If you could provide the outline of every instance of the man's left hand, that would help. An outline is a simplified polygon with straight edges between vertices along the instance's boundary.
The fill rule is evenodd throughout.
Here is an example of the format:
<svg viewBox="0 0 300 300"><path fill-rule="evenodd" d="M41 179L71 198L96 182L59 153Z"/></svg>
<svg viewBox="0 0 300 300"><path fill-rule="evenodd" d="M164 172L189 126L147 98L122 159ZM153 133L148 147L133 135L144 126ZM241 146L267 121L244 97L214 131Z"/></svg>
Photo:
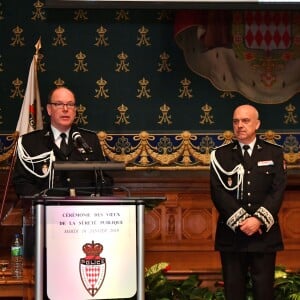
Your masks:
<svg viewBox="0 0 300 300"><path fill-rule="evenodd" d="M262 234L262 229L260 228L261 224L262 226L261 221L254 217L250 217L240 223L240 230L247 235L250 236L256 233L257 232L260 234Z"/></svg>

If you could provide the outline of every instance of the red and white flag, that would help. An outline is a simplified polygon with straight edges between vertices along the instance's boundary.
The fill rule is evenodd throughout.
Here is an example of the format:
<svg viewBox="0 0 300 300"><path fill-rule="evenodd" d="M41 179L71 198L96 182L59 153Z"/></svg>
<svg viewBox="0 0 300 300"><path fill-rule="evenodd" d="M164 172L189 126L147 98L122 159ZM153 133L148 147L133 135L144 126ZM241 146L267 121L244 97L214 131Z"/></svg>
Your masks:
<svg viewBox="0 0 300 300"><path fill-rule="evenodd" d="M43 128L43 123L41 107L39 89L37 73L37 66L38 52L41 47L41 41L40 38L35 46L36 50L35 56L34 54L30 67L28 79L25 94L16 129L20 136L27 133Z"/></svg>

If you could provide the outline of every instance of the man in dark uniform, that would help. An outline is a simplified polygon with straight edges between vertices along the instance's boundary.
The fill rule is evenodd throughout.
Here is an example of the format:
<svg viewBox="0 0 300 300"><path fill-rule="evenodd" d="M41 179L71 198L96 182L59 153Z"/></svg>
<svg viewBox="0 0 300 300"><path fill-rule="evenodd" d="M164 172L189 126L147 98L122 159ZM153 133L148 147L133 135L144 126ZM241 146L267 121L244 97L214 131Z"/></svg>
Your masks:
<svg viewBox="0 0 300 300"><path fill-rule="evenodd" d="M108 195L112 193L113 179L102 173L97 177L95 172L102 172L100 171L58 171L52 172L52 167L53 161L103 161L104 157L96 133L76 127L73 123L76 116L76 106L75 97L72 91L64 87L60 87L53 90L49 96L47 106L47 112L50 117L50 123L43 129L26 134L20 137L18 141L18 157L15 167L13 177L13 182L14 188L18 196L29 196L38 195L43 192L47 195L64 196L70 195L71 190L77 194L87 195L97 192L102 195ZM33 224L26 224L26 221L23 228L24 240L24 254L25 258L31 259L33 255L33 249L34 233ZM31 201L24 200L22 204L25 216L30 220L31 218ZM83 140L86 145L81 145Z"/></svg>
<svg viewBox="0 0 300 300"><path fill-rule="evenodd" d="M47 110L51 123L42 130L35 131L20 137L18 144L18 159L15 166L13 178L13 183L16 193L22 196L38 194L43 191L54 187L59 194L58 188L61 188L61 195L68 192L71 189L83 187L93 187L97 184L95 181L97 177L94 171L56 171L52 175L52 161L104 161L103 154L96 133L80 128L76 127L73 123L76 116L76 107L75 96L72 91L64 87L60 87L53 90L48 97ZM104 184L111 187L112 181L107 177ZM86 149L79 143L83 141L85 142ZM101 183L104 177L99 179Z"/></svg>
<svg viewBox="0 0 300 300"><path fill-rule="evenodd" d="M219 213L215 242L215 249L220 251L226 300L246 300L246 277L249 271L253 282L253 295L255 300L274 300L273 289L276 256L276 252L283 249L283 244L277 216L282 203L286 182L286 173L282 150L280 146L257 139L256 132L260 126L259 114L252 105L243 105L236 108L233 115L233 128L236 141L218 148L211 153L211 171L210 176L212 200Z"/></svg>

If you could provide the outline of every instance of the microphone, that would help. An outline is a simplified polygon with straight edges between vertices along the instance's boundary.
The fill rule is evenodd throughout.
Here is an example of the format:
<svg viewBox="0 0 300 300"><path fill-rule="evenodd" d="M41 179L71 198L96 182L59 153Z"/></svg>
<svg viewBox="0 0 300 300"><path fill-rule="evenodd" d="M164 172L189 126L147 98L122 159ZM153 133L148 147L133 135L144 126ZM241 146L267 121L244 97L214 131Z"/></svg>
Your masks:
<svg viewBox="0 0 300 300"><path fill-rule="evenodd" d="M92 148L88 145L79 132L78 133L77 131L72 133L72 138L74 142L76 147L78 147L78 149L81 149L81 153L91 153L93 152Z"/></svg>

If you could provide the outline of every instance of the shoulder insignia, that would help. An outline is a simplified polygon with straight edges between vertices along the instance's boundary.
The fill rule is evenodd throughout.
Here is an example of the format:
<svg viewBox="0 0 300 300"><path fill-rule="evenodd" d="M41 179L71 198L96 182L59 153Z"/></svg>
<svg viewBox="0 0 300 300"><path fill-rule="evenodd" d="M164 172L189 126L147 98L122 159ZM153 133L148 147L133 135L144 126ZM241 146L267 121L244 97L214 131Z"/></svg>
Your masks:
<svg viewBox="0 0 300 300"><path fill-rule="evenodd" d="M268 140L263 140L263 142L267 143L267 144L282 148L283 148L283 146L272 141Z"/></svg>
<svg viewBox="0 0 300 300"><path fill-rule="evenodd" d="M232 142L228 142L230 143L223 143L223 144L216 147L215 146L213 150L215 150L231 145L231 146L235 143Z"/></svg>
<svg viewBox="0 0 300 300"><path fill-rule="evenodd" d="M95 134L95 131L91 130L85 128L77 127L78 130L87 132Z"/></svg>

